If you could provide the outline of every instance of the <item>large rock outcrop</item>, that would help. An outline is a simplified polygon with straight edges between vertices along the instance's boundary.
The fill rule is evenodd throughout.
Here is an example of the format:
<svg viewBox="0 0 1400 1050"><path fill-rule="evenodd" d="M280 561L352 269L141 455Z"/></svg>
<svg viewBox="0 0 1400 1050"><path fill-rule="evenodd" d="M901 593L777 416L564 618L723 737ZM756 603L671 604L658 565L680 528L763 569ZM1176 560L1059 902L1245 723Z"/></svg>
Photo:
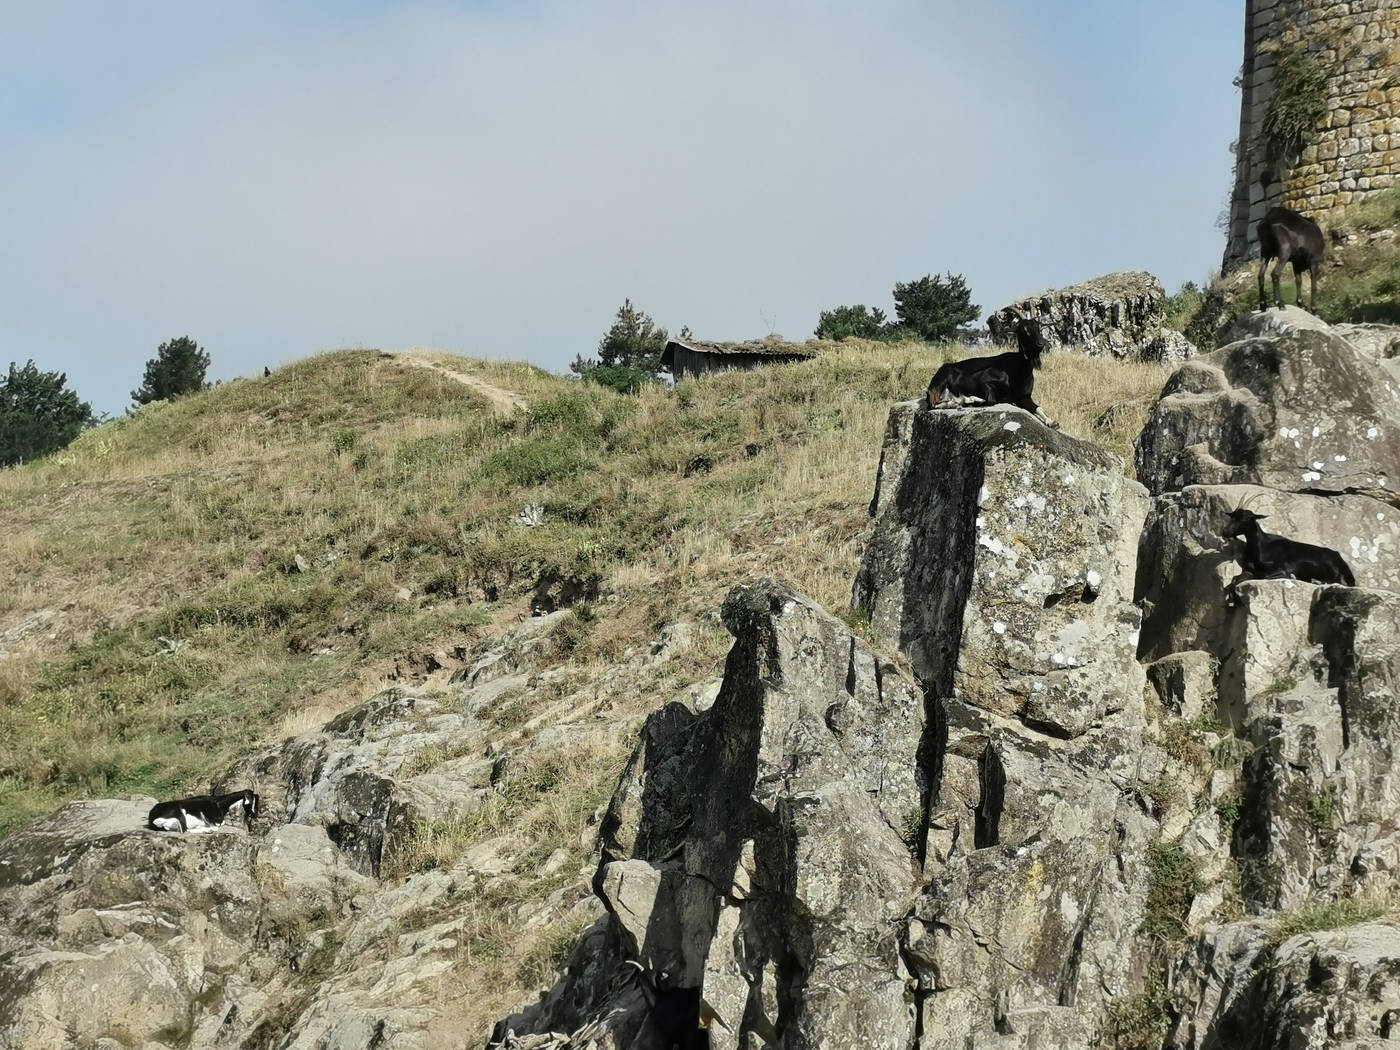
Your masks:
<svg viewBox="0 0 1400 1050"><path fill-rule="evenodd" d="M1202 876L1211 869L1236 911L1216 909L1217 924L1189 928L1197 938L1171 968L1167 1046L1180 1050L1369 1047L1393 1038L1400 1007L1395 985L1400 936L1389 924L1285 937L1281 931L1346 924L1385 911L1398 888L1400 795L1392 781L1400 730L1395 682L1400 658L1400 531L1388 481L1400 468L1400 402L1390 365L1378 362L1324 323L1295 309L1250 315L1235 332L1238 340L1210 357L1187 363L1171 378L1138 444L1139 476L1157 494L1142 537L1136 592L1145 609L1140 653L1172 705L1218 724L1209 799L1216 813L1198 815L1179 842ZM1235 545L1219 534L1227 515L1242 503L1267 516L1269 531L1339 550L1354 570L1359 587L1320 586L1288 579L1240 581L1227 602L1226 586L1240 572Z"/></svg>
<svg viewBox="0 0 1400 1050"><path fill-rule="evenodd" d="M1178 333L1164 330L1166 296L1160 281L1149 273L1138 271L1110 274L1075 285L1036 294L1000 308L988 317L988 327L995 341L1014 342L1014 325L1020 318L1033 318L1041 322L1049 347L1070 346L1091 355L1146 360L1177 360L1194 355L1194 347Z"/></svg>
<svg viewBox="0 0 1400 1050"><path fill-rule="evenodd" d="M616 980L623 959L638 960L656 982L697 991L725 1024L710 1026L715 1050L769 1045L886 1047L903 1050L913 1042L916 1022L909 1011L897 929L914 892L926 772L918 761L926 730L922 695L910 675L860 642L844 624L778 582L766 580L734 590L724 604L724 621L735 637L719 696L704 712L673 703L651 717L614 796L602 832L602 860L594 883L612 918L616 937L596 936L570 962L571 979L531 1010L502 1022L497 1039L510 1045L524 1032L613 1032L614 1046L666 1047L633 984Z"/></svg>
<svg viewBox="0 0 1400 1050"><path fill-rule="evenodd" d="M1400 591L1400 510L1368 496L1291 493L1250 485L1195 485L1154 498L1140 542L1135 594L1144 609L1139 656L1148 661L1186 650L1207 650L1222 655L1228 647L1226 587L1240 572L1237 543L1220 535L1231 510L1243 505L1266 517L1264 527L1275 533L1331 548L1342 553L1360 586Z"/></svg>
<svg viewBox="0 0 1400 1050"><path fill-rule="evenodd" d="M1279 335L1265 330L1279 323L1271 314L1252 315L1248 323L1260 332L1185 364L1170 378L1136 446L1138 477L1154 495L1193 485L1255 484L1286 491L1329 494L1358 493L1391 503L1400 503L1400 490L1393 473L1400 461L1400 385L1390 365L1377 361L1325 327L1285 327Z"/></svg>
<svg viewBox="0 0 1400 1050"><path fill-rule="evenodd" d="M266 840L232 827L201 835L172 835L140 829L153 799L73 803L0 846L0 1046L19 1048L108 1045L237 1045L255 1035L260 1018L299 996L298 972L334 951L334 927L371 883L342 862L323 829L293 826Z"/></svg>
<svg viewBox="0 0 1400 1050"><path fill-rule="evenodd" d="M391 687L323 726L255 755L216 778L215 789L252 786L264 801L250 831L238 824L205 834L169 834L143 829L152 798L75 803L0 844L0 1048L26 1050L66 1047L179 1046L283 1047L287 1050L412 1050L440 1045L441 980L450 977L474 931L473 893L512 880L512 867L536 845L514 829L474 847L449 866L408 875L421 830L463 820L530 770L566 761L571 743L587 733L622 734L627 726L595 722L581 731L567 726L599 705L601 696L556 698L553 710L560 724L520 740L496 723L530 689L547 688L551 672L535 673L529 655L552 626L547 616L524 623L461 670L459 686L432 693ZM562 909L543 899L528 905L544 921ZM585 903L578 916L601 915L602 907Z"/></svg>
<svg viewBox="0 0 1400 1050"><path fill-rule="evenodd" d="M911 404L892 409L873 509L876 523L855 588L855 605L869 611L872 633L907 653L936 711L924 889L905 934L907 959L917 978L923 1049L964 1047L973 1039L1004 1047L1088 1047L1110 1000L1135 988L1146 958L1132 946L1148 893L1147 850L1160 832L1149 810L1137 802L1144 752L1143 671L1134 658L1139 616L1130 599L1137 537L1146 511L1146 496L1110 455L1043 426L1021 411L926 412Z"/></svg>
<svg viewBox="0 0 1400 1050"><path fill-rule="evenodd" d="M874 504L875 527L855 585L854 605L868 611L874 634L908 653L916 673L937 696L954 698L1061 738L1077 737L1141 693L1142 673L1135 660L1140 616L1131 599L1137 538L1148 504L1140 486L1122 476L1118 462L1100 449L1050 429L1019 409L927 412L912 402L894 406L888 425Z"/></svg>

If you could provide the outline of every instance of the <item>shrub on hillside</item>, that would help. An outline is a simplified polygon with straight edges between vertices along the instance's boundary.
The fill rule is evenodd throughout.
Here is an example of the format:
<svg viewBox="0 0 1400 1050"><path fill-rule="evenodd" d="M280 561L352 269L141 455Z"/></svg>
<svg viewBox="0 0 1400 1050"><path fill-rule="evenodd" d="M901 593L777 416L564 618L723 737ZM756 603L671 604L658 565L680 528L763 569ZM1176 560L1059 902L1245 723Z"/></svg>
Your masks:
<svg viewBox="0 0 1400 1050"><path fill-rule="evenodd" d="M142 405L158 400L175 398L205 389L208 385L204 378L211 361L208 354L186 335L160 344L155 357L147 361L142 386L130 394L135 404Z"/></svg>
<svg viewBox="0 0 1400 1050"><path fill-rule="evenodd" d="M572 371L584 378L625 393L635 393L646 382L657 378L661 370L661 357L668 339L667 329L658 327L649 315L636 309L627 298L618 310L612 325L599 342L596 359L586 359L581 355L577 356L571 367Z"/></svg>
<svg viewBox="0 0 1400 1050"><path fill-rule="evenodd" d="M851 306L840 306L832 310L822 311L814 334L818 338L838 341L847 337L878 339L883 337L886 326L885 313L878 308L871 309L862 304Z"/></svg>
<svg viewBox="0 0 1400 1050"><path fill-rule="evenodd" d="M76 393L66 388L66 374L58 372L42 372L30 359L22 369L10 362L7 376L0 383L0 466L29 461L66 446L85 428L97 422L89 404L80 400Z"/></svg>

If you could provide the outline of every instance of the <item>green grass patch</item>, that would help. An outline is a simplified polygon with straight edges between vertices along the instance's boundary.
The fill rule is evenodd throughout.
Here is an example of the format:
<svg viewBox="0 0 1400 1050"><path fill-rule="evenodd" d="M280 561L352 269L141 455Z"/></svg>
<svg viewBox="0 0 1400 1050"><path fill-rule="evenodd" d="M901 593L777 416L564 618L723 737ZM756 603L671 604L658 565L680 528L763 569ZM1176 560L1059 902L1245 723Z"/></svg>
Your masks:
<svg viewBox="0 0 1400 1050"><path fill-rule="evenodd" d="M1155 843L1148 852L1149 890L1144 919L1138 931L1146 936L1167 941L1179 941L1187 932L1186 919L1192 900L1203 888L1195 863L1177 843Z"/></svg>
<svg viewBox="0 0 1400 1050"><path fill-rule="evenodd" d="M1313 904L1277 917L1270 929L1267 943L1271 950L1277 949L1284 941L1298 934L1346 928L1381 918L1392 911L1392 899L1383 895L1374 895L1332 902Z"/></svg>

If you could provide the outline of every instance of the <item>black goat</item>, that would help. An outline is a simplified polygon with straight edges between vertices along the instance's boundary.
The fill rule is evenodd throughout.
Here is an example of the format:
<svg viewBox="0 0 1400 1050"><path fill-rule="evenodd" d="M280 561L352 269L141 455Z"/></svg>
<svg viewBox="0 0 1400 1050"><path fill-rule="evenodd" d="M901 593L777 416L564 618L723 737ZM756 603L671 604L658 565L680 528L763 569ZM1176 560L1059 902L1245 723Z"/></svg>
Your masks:
<svg viewBox="0 0 1400 1050"><path fill-rule="evenodd" d="M1321 229L1316 223L1295 211L1281 207L1272 207L1256 224L1256 234L1261 250L1261 266L1258 274L1259 310L1266 310L1264 279L1270 259L1277 259L1271 275L1275 306L1283 308L1280 289L1280 269L1290 263L1294 273L1298 306L1302 307L1302 271L1307 270L1310 276L1310 312L1316 313L1316 287L1319 271L1325 256L1325 242Z"/></svg>
<svg viewBox="0 0 1400 1050"><path fill-rule="evenodd" d="M1011 404L1029 411L1046 424L1053 425L1032 399L1035 370L1040 367L1046 348L1040 325L1035 320L1021 319L1014 327L1018 348L1015 352L945 363L934 374L926 394L927 408L958 407L968 404Z"/></svg>
<svg viewBox="0 0 1400 1050"><path fill-rule="evenodd" d="M1237 584L1246 580L1288 578L1321 584L1338 584L1355 587L1354 574L1339 553L1331 549L1263 532L1258 523L1266 517L1240 507L1231 513L1221 534L1226 538L1241 538L1244 542L1244 553L1239 559L1243 572L1230 583L1227 590L1232 598Z"/></svg>

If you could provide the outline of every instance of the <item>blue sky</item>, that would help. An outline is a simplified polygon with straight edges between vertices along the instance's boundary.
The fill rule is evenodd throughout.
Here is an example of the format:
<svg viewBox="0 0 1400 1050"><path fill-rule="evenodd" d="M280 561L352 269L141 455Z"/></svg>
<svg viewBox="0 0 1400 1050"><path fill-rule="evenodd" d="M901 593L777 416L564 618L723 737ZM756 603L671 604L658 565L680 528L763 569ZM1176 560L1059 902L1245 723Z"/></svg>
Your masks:
<svg viewBox="0 0 1400 1050"><path fill-rule="evenodd" d="M1237 112L1243 5L1201 0L1167 5L1126 0L836 3L828 0L466 3L283 2L218 5L0 2L0 195L0 368L11 359L60 370L98 411L121 412L159 342L188 333L213 355L212 377L246 375L332 347L431 347L565 370L577 353L590 354L625 297L675 331L687 324L698 337L809 336L821 309L859 301L891 311L892 284L933 272L964 273L984 314L1014 297L1119 269L1148 268L1171 289L1218 266Z"/></svg>

